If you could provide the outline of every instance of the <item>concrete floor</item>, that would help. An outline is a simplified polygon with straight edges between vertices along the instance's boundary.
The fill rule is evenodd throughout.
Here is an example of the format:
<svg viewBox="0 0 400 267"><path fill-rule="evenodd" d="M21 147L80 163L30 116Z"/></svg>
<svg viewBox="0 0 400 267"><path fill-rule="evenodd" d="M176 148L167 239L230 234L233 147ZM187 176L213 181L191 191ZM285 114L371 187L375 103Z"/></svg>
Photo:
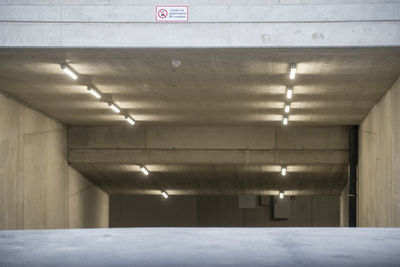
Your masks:
<svg viewBox="0 0 400 267"><path fill-rule="evenodd" d="M237 266L343 266L400 266L400 229L392 229L378 228L374 229L362 228L355 229L343 228L184 228L126 228L122 229L51 230L19 231L0 231L0 266L159 266L218 266L222 265Z"/></svg>

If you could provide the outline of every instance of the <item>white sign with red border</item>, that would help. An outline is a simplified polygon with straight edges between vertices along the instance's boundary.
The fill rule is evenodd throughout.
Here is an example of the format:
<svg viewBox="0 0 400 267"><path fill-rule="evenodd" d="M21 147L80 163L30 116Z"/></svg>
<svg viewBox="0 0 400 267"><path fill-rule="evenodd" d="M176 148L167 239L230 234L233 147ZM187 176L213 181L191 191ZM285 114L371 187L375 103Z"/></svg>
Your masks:
<svg viewBox="0 0 400 267"><path fill-rule="evenodd" d="M187 5L185 6L156 6L156 22L188 22L188 7Z"/></svg>

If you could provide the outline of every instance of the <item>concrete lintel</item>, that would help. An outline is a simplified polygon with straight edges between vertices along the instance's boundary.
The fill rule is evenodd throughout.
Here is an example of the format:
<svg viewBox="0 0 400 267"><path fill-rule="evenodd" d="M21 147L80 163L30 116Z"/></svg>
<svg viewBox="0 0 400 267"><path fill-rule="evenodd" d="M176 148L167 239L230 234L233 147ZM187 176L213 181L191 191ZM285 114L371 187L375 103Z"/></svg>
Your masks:
<svg viewBox="0 0 400 267"><path fill-rule="evenodd" d="M165 126L151 126L145 127L135 126L134 128L122 127L80 127L76 126L69 129L69 147L84 149L88 148L99 149L113 149L117 148L122 149L231 149L270 150L274 149L289 150L348 150L348 127L244 127L210 127L176 126L171 127Z"/></svg>
<svg viewBox="0 0 400 267"><path fill-rule="evenodd" d="M267 4L269 3L251 5L246 1L240 4L215 4L199 5L191 1L189 5L189 23L195 23L248 22L324 22L347 21L387 21L400 20L400 3L382 3L378 4L364 3L311 4L294 4L290 5L278 4ZM0 12L0 21L17 22L53 22L116 23L155 23L155 10L156 2L145 5L134 5L135 0L124 5L109 4L92 5L94 4L78 5L77 3L70 5L55 4L39 5L19 4L21 5L2 5Z"/></svg>
<svg viewBox="0 0 400 267"><path fill-rule="evenodd" d="M223 1L216 3L208 1L177 1L173 4L184 4L189 6L188 23L156 23L155 5L168 4L161 1L144 2L137 0L135 1L88 1L67 3L63 1L0 1L0 47L129 47L133 48L156 47L166 48L249 47L345 47L396 46L400 45L400 3L395 1L353 1L349 3L345 1L271 1L267 4L263 1Z"/></svg>
<svg viewBox="0 0 400 267"><path fill-rule="evenodd" d="M108 149L104 150L92 149L69 149L69 163L76 163L136 164L231 164L283 164L287 165L292 164L345 164L348 159L347 151L303 151L299 150L295 151L286 150L282 151L238 150L192 150L188 149L182 150L167 149L163 150L156 149L152 150L136 150Z"/></svg>
<svg viewBox="0 0 400 267"><path fill-rule="evenodd" d="M371 47L394 46L400 45L400 21L391 21L389 22L351 22L301 23L223 23L171 24L137 23L133 24L125 23L70 23L0 22L0 47L94 47L113 48L117 47L126 48L227 48L254 47L266 48L279 47Z"/></svg>

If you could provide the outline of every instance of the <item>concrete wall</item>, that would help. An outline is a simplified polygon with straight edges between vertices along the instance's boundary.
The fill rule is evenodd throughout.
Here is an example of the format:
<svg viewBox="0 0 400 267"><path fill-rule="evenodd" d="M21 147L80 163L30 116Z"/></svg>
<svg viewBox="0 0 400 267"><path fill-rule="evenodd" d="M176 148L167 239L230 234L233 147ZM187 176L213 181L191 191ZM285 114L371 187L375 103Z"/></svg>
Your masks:
<svg viewBox="0 0 400 267"><path fill-rule="evenodd" d="M68 184L68 228L97 228L108 227L109 221L109 199L108 195L76 171L69 167Z"/></svg>
<svg viewBox="0 0 400 267"><path fill-rule="evenodd" d="M0 229L34 229L80 227L108 227L108 196L90 183L67 165L67 130L63 125L7 97L0 94ZM93 205L96 201L100 204Z"/></svg>
<svg viewBox="0 0 400 267"><path fill-rule="evenodd" d="M171 1L148 0L114 1L105 0L59 1L39 0L9 1L1 0L0 8L0 46L11 47L143 47L292 47L395 46L399 45L400 5L396 0L353 1L333 0L275 0L271 1L253 0L218 1L200 0L174 0L174 4L189 5L188 23L171 23L167 25L155 22L155 5L171 5Z"/></svg>
<svg viewBox="0 0 400 267"><path fill-rule="evenodd" d="M362 227L370 227L374 226L385 227L400 227L400 77L370 112L361 124L359 134L359 169L358 192L359 196L358 211L358 224Z"/></svg>
<svg viewBox="0 0 400 267"><path fill-rule="evenodd" d="M314 226L339 226L339 196L297 196L295 200L290 201L290 218L287 220L271 220L271 206L261 206L259 205L255 208L243 209L239 208L239 201L237 196L170 196L167 200L160 196L142 195L110 195L110 227L131 227L152 226L156 227L189 226L194 227L229 226L241 227L244 226L297 226L301 227Z"/></svg>

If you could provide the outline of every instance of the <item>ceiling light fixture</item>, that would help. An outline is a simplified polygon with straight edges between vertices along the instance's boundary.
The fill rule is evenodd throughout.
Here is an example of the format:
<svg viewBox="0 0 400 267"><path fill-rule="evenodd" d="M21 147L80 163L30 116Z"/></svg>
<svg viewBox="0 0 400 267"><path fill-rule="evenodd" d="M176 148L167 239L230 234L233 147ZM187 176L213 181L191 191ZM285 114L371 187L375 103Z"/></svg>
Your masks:
<svg viewBox="0 0 400 267"><path fill-rule="evenodd" d="M282 176L285 176L287 172L287 168L283 166L281 169L281 172Z"/></svg>
<svg viewBox="0 0 400 267"><path fill-rule="evenodd" d="M142 165L141 170L146 176L149 174L149 173L147 169L143 166Z"/></svg>
<svg viewBox="0 0 400 267"><path fill-rule="evenodd" d="M289 113L290 111L290 104L285 104L285 105L284 109L285 113Z"/></svg>
<svg viewBox="0 0 400 267"><path fill-rule="evenodd" d="M164 198L168 198L168 194L164 191L161 192L163 193L161 193Z"/></svg>
<svg viewBox="0 0 400 267"><path fill-rule="evenodd" d="M125 118L129 124L130 123L132 125L136 124L135 123L135 122L131 117L127 116L125 116Z"/></svg>
<svg viewBox="0 0 400 267"><path fill-rule="evenodd" d="M75 80L79 77L65 64L61 64L61 69L73 79Z"/></svg>
<svg viewBox="0 0 400 267"><path fill-rule="evenodd" d="M109 108L113 110L114 112L119 113L120 113L120 109L114 104L112 103L108 103Z"/></svg>
<svg viewBox="0 0 400 267"><path fill-rule="evenodd" d="M294 80L293 79L295 78L296 72L296 64L294 63L293 62L290 66L290 79Z"/></svg>
<svg viewBox="0 0 400 267"><path fill-rule="evenodd" d="M286 93L286 95L287 99L291 99L293 95L293 91L292 87L288 87Z"/></svg>
<svg viewBox="0 0 400 267"><path fill-rule="evenodd" d="M280 199L283 199L284 197L284 192L282 191L280 191L279 196Z"/></svg>
<svg viewBox="0 0 400 267"><path fill-rule="evenodd" d="M96 90L93 88L89 86L88 85L87 89L89 92L90 93L95 97L98 99L102 98L101 97L101 94Z"/></svg>
<svg viewBox="0 0 400 267"><path fill-rule="evenodd" d="M283 125L287 125L288 123L288 117L283 117L283 122L282 120L283 124Z"/></svg>

